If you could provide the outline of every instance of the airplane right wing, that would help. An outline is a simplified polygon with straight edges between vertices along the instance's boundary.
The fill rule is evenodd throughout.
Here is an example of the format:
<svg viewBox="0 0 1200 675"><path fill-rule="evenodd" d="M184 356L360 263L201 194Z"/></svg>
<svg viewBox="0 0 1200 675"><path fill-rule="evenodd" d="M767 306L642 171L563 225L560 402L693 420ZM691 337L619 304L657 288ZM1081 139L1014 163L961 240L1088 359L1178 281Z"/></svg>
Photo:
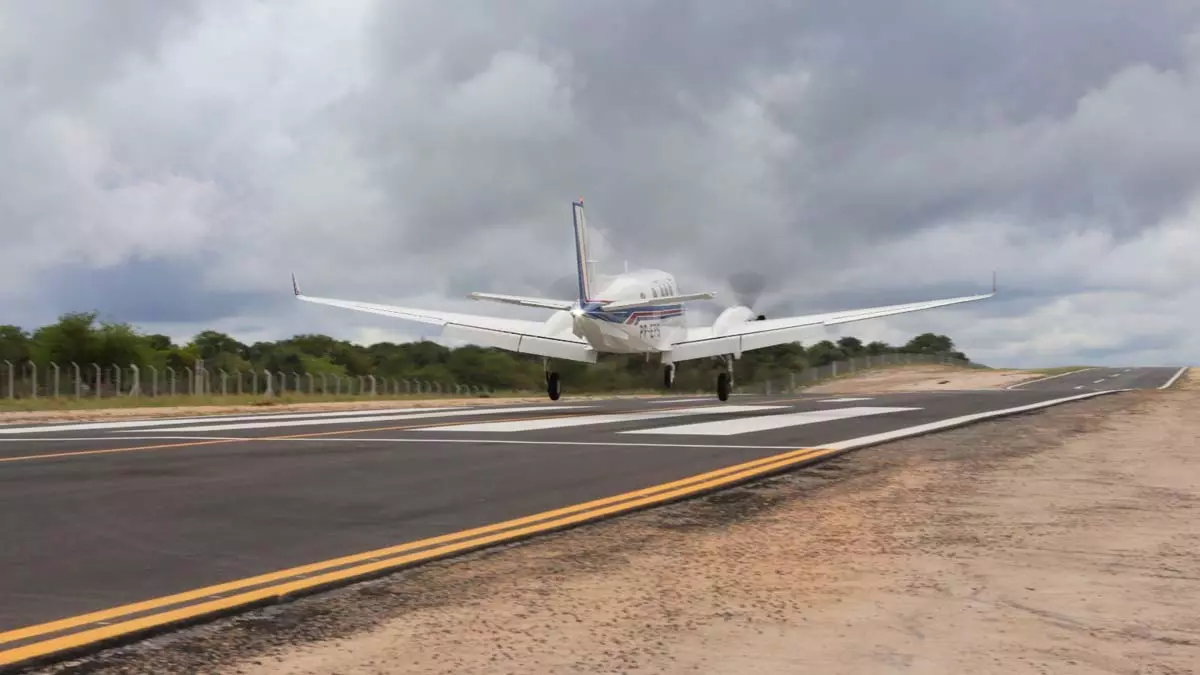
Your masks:
<svg viewBox="0 0 1200 675"><path fill-rule="evenodd" d="M829 326L988 299L995 295L994 284L992 292L983 294L818 314L804 315L736 324L726 331L715 335L711 327L689 328L686 337L672 346L670 354L671 361L680 361L732 354L739 355L743 352L793 342L806 337L807 329L818 326Z"/></svg>
<svg viewBox="0 0 1200 675"><path fill-rule="evenodd" d="M552 323L411 308L348 300L308 296L300 293L293 276L294 293L296 298L303 301L408 320L442 327L442 337L515 352L590 363L596 362L597 354L588 343L568 330L557 329Z"/></svg>

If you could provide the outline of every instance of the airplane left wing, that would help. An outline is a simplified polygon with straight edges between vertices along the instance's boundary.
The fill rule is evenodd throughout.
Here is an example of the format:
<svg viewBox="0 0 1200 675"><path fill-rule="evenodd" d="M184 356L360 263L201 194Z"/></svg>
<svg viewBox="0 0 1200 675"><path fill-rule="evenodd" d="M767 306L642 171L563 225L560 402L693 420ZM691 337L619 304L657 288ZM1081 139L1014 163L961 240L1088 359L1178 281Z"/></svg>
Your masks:
<svg viewBox="0 0 1200 675"><path fill-rule="evenodd" d="M806 329L818 326L829 326L977 301L994 297L995 291L994 285L991 293L983 294L818 314L805 315L759 321L751 321L735 325L720 334L714 334L712 327L689 328L686 337L672 346L669 356L673 362L731 354L739 355L743 352L793 342L806 337Z"/></svg>
<svg viewBox="0 0 1200 675"><path fill-rule="evenodd" d="M403 307L350 300L317 297L301 294L293 279L295 297L303 301L434 325L441 326L443 337L516 352L591 363L596 361L596 353L586 342L569 331L554 330L550 324L543 322Z"/></svg>

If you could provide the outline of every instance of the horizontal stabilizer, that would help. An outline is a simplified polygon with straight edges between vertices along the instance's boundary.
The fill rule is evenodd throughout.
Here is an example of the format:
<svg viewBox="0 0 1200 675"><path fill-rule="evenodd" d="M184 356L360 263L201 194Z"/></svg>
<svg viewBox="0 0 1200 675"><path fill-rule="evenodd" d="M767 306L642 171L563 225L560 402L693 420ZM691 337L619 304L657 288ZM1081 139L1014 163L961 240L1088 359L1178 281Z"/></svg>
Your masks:
<svg viewBox="0 0 1200 675"><path fill-rule="evenodd" d="M703 292L701 293L684 294L671 296L663 296L656 298L640 300L632 300L608 303L603 305L603 310L608 311L631 309L642 307L664 305L696 300L710 299L716 296L714 292Z"/></svg>
<svg viewBox="0 0 1200 675"><path fill-rule="evenodd" d="M575 302L564 300L539 298L509 295L474 292L469 295L472 299L531 307L561 310L570 310Z"/></svg>

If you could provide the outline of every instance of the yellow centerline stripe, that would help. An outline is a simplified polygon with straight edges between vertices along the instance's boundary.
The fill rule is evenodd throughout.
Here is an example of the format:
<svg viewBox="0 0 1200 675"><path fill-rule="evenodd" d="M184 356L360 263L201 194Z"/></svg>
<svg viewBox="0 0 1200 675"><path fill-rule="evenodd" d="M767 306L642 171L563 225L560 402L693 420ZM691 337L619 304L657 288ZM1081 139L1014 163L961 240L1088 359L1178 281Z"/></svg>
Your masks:
<svg viewBox="0 0 1200 675"><path fill-rule="evenodd" d="M482 535L572 513L595 508L739 471L776 461L808 449L799 449L726 467L662 484L510 520L470 529L278 571L130 604L0 633L0 644L152 609L217 594L370 559L436 545L460 539Z"/></svg>
<svg viewBox="0 0 1200 675"><path fill-rule="evenodd" d="M463 424L462 419L442 422L428 422L396 426L344 429L330 431L270 436L211 439L164 444L60 452L10 457L0 457L0 463L83 456L193 447L206 445L225 444L264 441L273 441L390 431L399 431L423 428L433 428ZM563 417L563 413L528 416L504 417L487 421L492 422L528 421ZM613 414L612 411L594 411L564 412L568 415L592 415ZM656 409L664 411L688 409L696 406L675 406ZM184 428L167 431L188 431ZM371 420L363 419L365 424Z"/></svg>
<svg viewBox="0 0 1200 675"><path fill-rule="evenodd" d="M412 563L441 557L490 544L528 536L715 488L842 451L818 448L797 450L629 493L494 525L426 540L432 542L459 538L470 533L483 533L546 517L558 513L579 512L538 524L446 545L434 549L383 560L246 592L232 596L63 636L0 652L0 665L10 664L171 623L181 621L267 599L284 597L290 593L337 582ZM0 634L0 641L4 642L71 627L197 597L215 594L222 587L251 585L251 580L292 576L303 570L313 570L420 546L424 542L413 542L405 545L303 567L123 607ZM684 484L688 485L664 492L663 488ZM627 501L632 496L657 493Z"/></svg>

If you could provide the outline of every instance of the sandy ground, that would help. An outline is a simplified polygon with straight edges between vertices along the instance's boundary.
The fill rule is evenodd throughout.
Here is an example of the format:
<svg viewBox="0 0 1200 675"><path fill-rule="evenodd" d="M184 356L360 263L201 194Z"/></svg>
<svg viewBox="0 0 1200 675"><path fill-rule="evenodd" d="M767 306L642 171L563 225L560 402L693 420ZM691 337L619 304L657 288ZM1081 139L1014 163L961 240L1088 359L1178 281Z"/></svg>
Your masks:
<svg viewBox="0 0 1200 675"><path fill-rule="evenodd" d="M271 675L390 673L918 673L1175 675L1200 672L1200 415L1200 390L1193 375L1182 390L1123 393L865 450L767 482L412 571L151 641L77 664L72 673L205 673Z"/></svg>
<svg viewBox="0 0 1200 675"><path fill-rule="evenodd" d="M805 393L837 394L901 392L938 390L999 389L1024 381L1039 379L1044 376L1036 372L1016 370L999 370L965 369L960 367L932 365L920 365L900 368L883 369L861 373L805 388Z"/></svg>

